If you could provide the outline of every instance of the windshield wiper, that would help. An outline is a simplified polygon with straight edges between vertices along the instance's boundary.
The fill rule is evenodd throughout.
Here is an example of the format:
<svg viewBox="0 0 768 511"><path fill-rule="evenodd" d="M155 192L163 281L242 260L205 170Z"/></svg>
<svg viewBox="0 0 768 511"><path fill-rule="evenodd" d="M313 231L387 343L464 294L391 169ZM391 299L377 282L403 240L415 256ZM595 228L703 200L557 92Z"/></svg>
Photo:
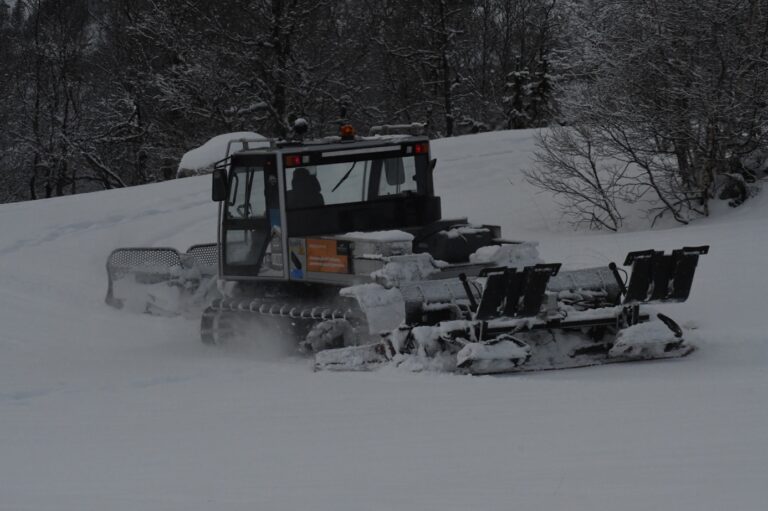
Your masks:
<svg viewBox="0 0 768 511"><path fill-rule="evenodd" d="M250 202L251 200L251 195L255 172L252 170L247 173L246 179L246 185L244 209L244 218L249 218L251 213L252 207Z"/></svg>
<svg viewBox="0 0 768 511"><path fill-rule="evenodd" d="M354 168L355 168L357 161L355 161L348 171L346 173L334 187L331 192L332 193L336 191L339 187L349 176Z"/></svg>

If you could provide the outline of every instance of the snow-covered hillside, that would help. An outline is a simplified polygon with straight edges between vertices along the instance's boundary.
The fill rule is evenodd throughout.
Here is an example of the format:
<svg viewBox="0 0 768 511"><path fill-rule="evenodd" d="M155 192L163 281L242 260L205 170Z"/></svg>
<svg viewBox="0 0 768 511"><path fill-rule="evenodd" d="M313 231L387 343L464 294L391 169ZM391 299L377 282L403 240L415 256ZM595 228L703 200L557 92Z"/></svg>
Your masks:
<svg viewBox="0 0 768 511"><path fill-rule="evenodd" d="M768 248L768 195L688 227L610 235L571 232L549 196L536 193L523 181L518 169L529 165L533 132L502 132L435 141L432 147L439 162L435 178L446 216L469 216L476 221L501 223L508 238L541 240L542 258L574 268L621 260L628 250L710 244L712 252L701 260L690 301L665 309L690 329L688 336L700 349L685 359L500 377L472 377L388 370L371 373L312 373L310 361L286 355L268 338L249 346L205 347L199 341L196 319L154 317L117 311L104 304L106 256L116 246L147 245L181 247L214 240L216 207L210 200L208 176L127 189L0 207L0 511L165 510L512 510L764 510L768 497L768 325L764 296L768 281L764 269Z"/></svg>

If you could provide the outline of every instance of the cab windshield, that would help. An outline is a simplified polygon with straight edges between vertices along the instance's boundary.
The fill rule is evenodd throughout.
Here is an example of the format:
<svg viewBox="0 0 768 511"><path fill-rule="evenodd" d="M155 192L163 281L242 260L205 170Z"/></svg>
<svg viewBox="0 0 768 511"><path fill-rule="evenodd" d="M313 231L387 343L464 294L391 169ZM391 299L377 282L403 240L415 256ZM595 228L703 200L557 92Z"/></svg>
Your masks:
<svg viewBox="0 0 768 511"><path fill-rule="evenodd" d="M396 157L314 165L285 169L286 201L287 209L297 209L349 203L370 201L396 195L423 193L418 176L417 167L427 164L426 159L413 156Z"/></svg>

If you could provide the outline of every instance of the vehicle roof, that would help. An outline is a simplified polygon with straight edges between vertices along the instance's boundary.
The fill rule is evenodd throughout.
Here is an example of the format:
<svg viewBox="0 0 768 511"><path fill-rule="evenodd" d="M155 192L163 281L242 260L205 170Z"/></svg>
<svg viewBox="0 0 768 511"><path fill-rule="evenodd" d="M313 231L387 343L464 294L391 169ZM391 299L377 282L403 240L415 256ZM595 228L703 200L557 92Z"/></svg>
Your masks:
<svg viewBox="0 0 768 511"><path fill-rule="evenodd" d="M383 147L405 143L411 143L428 142L429 138L425 136L397 135L389 135L385 136L379 136L360 138L353 140L343 141L338 137L331 137L323 139L308 140L303 142L289 142L281 141L270 147L257 148L240 151L234 154L240 155L274 153L289 153L294 154L299 153L321 151L329 151Z"/></svg>

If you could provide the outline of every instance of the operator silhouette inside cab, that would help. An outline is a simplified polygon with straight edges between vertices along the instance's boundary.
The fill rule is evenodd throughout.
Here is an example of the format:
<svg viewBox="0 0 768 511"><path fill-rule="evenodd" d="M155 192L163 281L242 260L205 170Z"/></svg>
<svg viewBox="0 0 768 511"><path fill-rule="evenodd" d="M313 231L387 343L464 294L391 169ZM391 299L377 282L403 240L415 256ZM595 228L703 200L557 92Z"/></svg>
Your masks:
<svg viewBox="0 0 768 511"><path fill-rule="evenodd" d="M307 168L299 167L294 170L291 183L292 189L287 192L286 196L287 208L291 209L302 208L319 207L324 205L324 199L321 191L321 187L316 176L312 175Z"/></svg>

